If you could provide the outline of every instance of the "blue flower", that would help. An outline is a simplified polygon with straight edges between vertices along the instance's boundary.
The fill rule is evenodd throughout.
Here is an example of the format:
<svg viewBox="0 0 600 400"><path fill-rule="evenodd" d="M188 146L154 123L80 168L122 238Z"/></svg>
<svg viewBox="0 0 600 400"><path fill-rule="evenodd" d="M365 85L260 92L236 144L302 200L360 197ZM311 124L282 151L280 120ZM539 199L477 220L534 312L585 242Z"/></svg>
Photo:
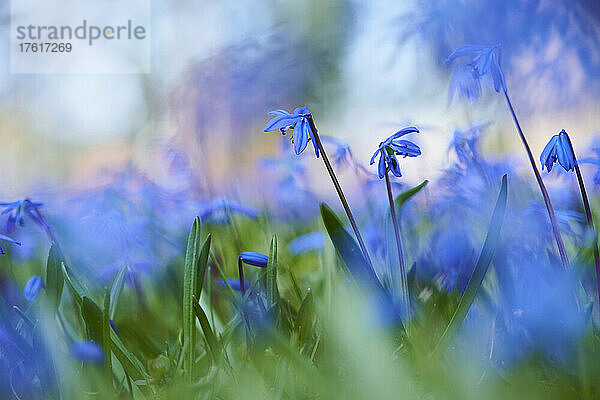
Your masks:
<svg viewBox="0 0 600 400"><path fill-rule="evenodd" d="M381 180L385 176L386 172L391 171L395 176L400 177L402 176L396 155L401 155L405 157L415 157L421 155L421 151L418 145L408 140L398 140L398 138L410 133L419 133L418 129L414 127L409 127L401 130L389 137L384 141L380 143L379 147L373 155L370 161L370 165L374 164L376 156L380 154L378 166L378 175Z"/></svg>
<svg viewBox="0 0 600 400"><path fill-rule="evenodd" d="M331 144L335 148L331 156L332 161L335 166L342 167L346 166L355 167L356 163L355 161L349 144L331 136L327 136L321 135L320 138L323 143L327 143Z"/></svg>
<svg viewBox="0 0 600 400"><path fill-rule="evenodd" d="M450 62L458 58L467 57L470 61L466 64L474 80L478 81L489 72L493 81L494 89L498 92L502 89L505 93L507 90L504 75L500 67L501 55L501 49L499 45L492 47L477 45L464 45L459 47L451 54L447 57L446 62ZM463 95L474 97L478 97L477 88L467 90Z"/></svg>
<svg viewBox="0 0 600 400"><path fill-rule="evenodd" d="M73 343L71 347L71 353L74 358L79 361L87 362L91 362L99 364L104 364L104 355L102 349L99 345L92 341L88 340L81 340Z"/></svg>
<svg viewBox="0 0 600 400"><path fill-rule="evenodd" d="M259 267L266 268L268 261L268 256L264 255L260 253L249 251L244 251L239 255L239 259L246 264Z"/></svg>
<svg viewBox="0 0 600 400"><path fill-rule="evenodd" d="M46 224L39 214L38 208L42 206L44 203L33 202L28 199L5 203L0 203L0 206L5 208L2 214L9 214L5 228L7 233L11 233L15 230L17 223L21 226L23 226L25 222L25 216L27 216L39 225L45 228Z"/></svg>
<svg viewBox="0 0 600 400"><path fill-rule="evenodd" d="M545 147L540 157L540 160L542 164L542 171L546 167L549 173L551 171L554 164L558 161L561 166L567 171L572 171L575 167L575 157L573 153L569 138L564 129L558 134L553 136Z"/></svg>
<svg viewBox="0 0 600 400"><path fill-rule="evenodd" d="M239 279L233 279L227 278L225 282L223 279L219 279L219 284L224 288L228 287L227 286L231 287L234 291L241 291L241 287Z"/></svg>
<svg viewBox="0 0 600 400"><path fill-rule="evenodd" d="M33 302L37 297L39 293L44 286L44 282L40 276L33 275L26 284L23 290L23 295L25 299L29 302Z"/></svg>
<svg viewBox="0 0 600 400"><path fill-rule="evenodd" d="M0 240L6 241L14 244L21 245L21 243L7 236L0 234ZM0 255L2 255L6 254L0 245Z"/></svg>
<svg viewBox="0 0 600 400"><path fill-rule="evenodd" d="M295 152L298 155L302 153L308 145L308 141L312 139L313 144L316 156L319 156L318 148L311 128L308 119L312 115L306 106L295 108L294 113L290 113L285 110L277 110L269 112L269 115L274 117L269 121L264 129L264 132L270 132L276 130L280 130L283 135L290 129L294 130L291 138Z"/></svg>

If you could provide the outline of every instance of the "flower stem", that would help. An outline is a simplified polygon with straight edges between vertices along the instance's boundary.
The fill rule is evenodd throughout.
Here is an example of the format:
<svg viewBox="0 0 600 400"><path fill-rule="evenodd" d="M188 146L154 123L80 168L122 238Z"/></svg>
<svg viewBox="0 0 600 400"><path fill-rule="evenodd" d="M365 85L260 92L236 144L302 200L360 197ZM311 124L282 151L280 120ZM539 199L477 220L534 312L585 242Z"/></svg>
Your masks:
<svg viewBox="0 0 600 400"><path fill-rule="evenodd" d="M588 228L593 232L593 249L594 257L597 288L599 306L600 308L600 255L598 250L597 237L597 233L594 226L589 200L577 159L573 145L569 136L565 131L564 133L567 138L574 160L574 166L579 185L586 216Z"/></svg>
<svg viewBox="0 0 600 400"><path fill-rule="evenodd" d="M387 190L391 216L393 225L397 247L398 258L400 269L404 309L405 307L405 317L407 321L410 316L410 302L407 281L404 259L399 228L397 220L391 185L388 171L386 170L385 174Z"/></svg>
<svg viewBox="0 0 600 400"><path fill-rule="evenodd" d="M549 196L540 174L528 143L521 128L506 90L504 91L505 97L520 137L526 151L538 184L542 193L549 216L555 238L563 266L567 271L569 268L569 263L563 241L562 240L554 210Z"/></svg>
<svg viewBox="0 0 600 400"><path fill-rule="evenodd" d="M239 257L238 258L238 268L239 276L240 290L243 296L245 293L245 284L244 280L242 260L241 256Z"/></svg>
<svg viewBox="0 0 600 400"><path fill-rule="evenodd" d="M368 263L372 268L372 262L369 255L351 210L330 162L324 149L317 131L312 115L307 116L308 121L313 134L313 138L318 148L324 162L326 168L331 178L338 195L352 227L364 256Z"/></svg>

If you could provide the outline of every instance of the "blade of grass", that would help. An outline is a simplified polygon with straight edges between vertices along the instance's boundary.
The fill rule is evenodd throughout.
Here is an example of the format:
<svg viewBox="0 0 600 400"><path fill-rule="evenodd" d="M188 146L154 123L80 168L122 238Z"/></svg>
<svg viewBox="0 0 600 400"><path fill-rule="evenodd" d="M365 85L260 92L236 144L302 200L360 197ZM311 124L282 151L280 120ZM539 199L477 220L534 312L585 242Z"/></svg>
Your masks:
<svg viewBox="0 0 600 400"><path fill-rule="evenodd" d="M279 295L277 285L277 238L274 234L271 241L268 260L266 270L266 293L267 297L268 307L269 308L276 304L279 300Z"/></svg>
<svg viewBox="0 0 600 400"><path fill-rule="evenodd" d="M482 250L476 265L465 290L451 319L435 348L431 354L431 359L436 360L443 352L452 339L465 318L482 284L487 271L491 262L500 237L501 225L502 227L507 201L507 176L503 175L501 187Z"/></svg>
<svg viewBox="0 0 600 400"><path fill-rule="evenodd" d="M415 195L420 191L428 184L428 180L424 180L422 183L401 193L396 197L394 201L395 207L398 212L401 208L409 199Z"/></svg>
<svg viewBox="0 0 600 400"><path fill-rule="evenodd" d="M115 314L118 301L122 290L124 285L124 281L126 273L127 268L125 265L115 276L111 285L109 295L110 301L109 314L109 318L114 319Z"/></svg>
<svg viewBox="0 0 600 400"><path fill-rule="evenodd" d="M52 244L47 261L46 276L45 285L46 283L46 296L52 315L55 315L58 310L60 303L64 284L63 271L62 271L60 254L55 244Z"/></svg>
<svg viewBox="0 0 600 400"><path fill-rule="evenodd" d="M194 311L195 315L199 322L203 332L211 354L215 363L218 362L219 353L220 351L219 347L218 342L211 327L208 319L204 311L198 302L199 301L194 301Z"/></svg>
<svg viewBox="0 0 600 400"><path fill-rule="evenodd" d="M112 329L110 323L111 294L111 288L107 286L105 293L102 324L103 322L103 349L105 349L105 371L108 381L111 382L112 376L111 348L111 342L110 333Z"/></svg>

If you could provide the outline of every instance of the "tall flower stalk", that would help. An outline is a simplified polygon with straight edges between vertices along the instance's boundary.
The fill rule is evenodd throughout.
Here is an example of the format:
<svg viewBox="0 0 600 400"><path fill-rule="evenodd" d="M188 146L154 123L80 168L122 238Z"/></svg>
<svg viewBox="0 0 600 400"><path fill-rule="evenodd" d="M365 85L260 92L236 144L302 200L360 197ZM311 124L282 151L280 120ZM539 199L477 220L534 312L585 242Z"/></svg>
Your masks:
<svg viewBox="0 0 600 400"><path fill-rule="evenodd" d="M545 147L540 157L542 168L546 167L549 173L552 169L552 166L557 162L567 171L575 171L577 178L586 215L586 220L588 228L593 234L593 248L598 300L599 308L600 306L600 255L598 250L597 237L597 233L594 226L589 200L577 158L570 137L564 129L558 134L553 136Z"/></svg>
<svg viewBox="0 0 600 400"><path fill-rule="evenodd" d="M372 262L365 244L355 219L339 182L320 139L313 117L307 107L297 107L292 114L284 110L276 110L269 113L273 117L263 131L270 132L276 130L280 130L283 135L290 129L294 129L291 137L294 147L295 153L298 155L304 151L308 144L308 140L312 140L316 157L322 156L323 161L351 225L361 250L368 263L372 266Z"/></svg>
<svg viewBox="0 0 600 400"><path fill-rule="evenodd" d="M492 79L494 88L496 92L503 91L504 95L518 132L520 138L524 146L547 209L550 220L562 263L565 269L569 269L569 262L566 251L558 226L556 215L546 188L540 174L528 143L519 122L509 97L504 75L500 67L501 55L501 50L499 45L492 47L473 45L465 45L459 47L447 58L446 62L450 62L458 58L466 58L470 61L465 65L471 72L468 79L473 79L477 82L486 75L490 75ZM462 87L459 85L454 85L454 87Z"/></svg>
<svg viewBox="0 0 600 400"><path fill-rule="evenodd" d="M394 230L396 244L401 278L403 305L405 318L408 320L410 316L410 298L408 289L407 278L399 226L397 219L395 206L389 174L390 170L397 178L402 176L396 156L401 155L405 157L415 157L421 154L420 148L414 143L407 140L401 140L400 137L410 133L418 133L419 131L413 127L409 127L399 131L382 142L380 144L370 161L370 165L374 164L376 158L379 154L378 171L378 175L380 179L385 178L391 217Z"/></svg>

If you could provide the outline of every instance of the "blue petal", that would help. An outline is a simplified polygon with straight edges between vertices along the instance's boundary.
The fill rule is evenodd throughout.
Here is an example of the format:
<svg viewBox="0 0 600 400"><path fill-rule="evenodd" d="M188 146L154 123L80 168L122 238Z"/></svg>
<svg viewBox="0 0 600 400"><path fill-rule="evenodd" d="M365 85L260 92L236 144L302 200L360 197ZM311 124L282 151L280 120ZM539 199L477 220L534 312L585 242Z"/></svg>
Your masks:
<svg viewBox="0 0 600 400"><path fill-rule="evenodd" d="M318 158L319 156L319 151L317 143L314 137L314 134L310 125L307 120L306 122L307 130L309 133L310 138L312 141L315 152L316 157Z"/></svg>
<svg viewBox="0 0 600 400"><path fill-rule="evenodd" d="M32 276L27 283L24 288L23 293L24 298L29 302L33 302L37 297L39 293L44 286L44 283L41 277L37 276Z"/></svg>
<svg viewBox="0 0 600 400"><path fill-rule="evenodd" d="M277 109L279 110L274 110L269 112L268 115L275 116L280 116L291 115L288 111L281 109Z"/></svg>
<svg viewBox="0 0 600 400"><path fill-rule="evenodd" d="M411 157L415 157L421 155L421 151L418 145L410 141L406 140L398 140L389 145L396 153L396 154Z"/></svg>
<svg viewBox="0 0 600 400"><path fill-rule="evenodd" d="M240 254L239 258L245 263L251 265L266 268L268 261L268 256L260 253L249 251L245 251Z"/></svg>
<svg viewBox="0 0 600 400"><path fill-rule="evenodd" d="M9 242L14 244L21 245L21 243L5 235L1 234L0 235L0 240L8 241Z"/></svg>
<svg viewBox="0 0 600 400"><path fill-rule="evenodd" d="M384 150L381 150L380 159L379 158L378 169L378 175L380 179L383 179L385 175L386 171L385 158L384 154Z"/></svg>
<svg viewBox="0 0 600 400"><path fill-rule="evenodd" d="M494 84L494 88L498 93L501 87L504 92L507 91L505 79L504 75L500 66L500 61L496 57L494 53L491 69L491 73Z"/></svg>
<svg viewBox="0 0 600 400"><path fill-rule="evenodd" d="M300 118L299 122L295 125L293 134L294 150L297 155L301 154L305 149L308 143L308 137L309 139L307 127L308 124L306 118Z"/></svg>
<svg viewBox="0 0 600 400"><path fill-rule="evenodd" d="M566 134L559 135L560 146L559 144L558 160L560 164L566 171L570 171L574 170L574 156L571 150L571 147L569 143L569 140Z"/></svg>
<svg viewBox="0 0 600 400"><path fill-rule="evenodd" d="M558 135L554 135L547 144L544 148L542 152L540 157L540 161L542 165L542 171L545 165L547 169L549 173L552 168L553 161L549 162L552 158L553 152L556 142L558 139Z"/></svg>
<svg viewBox="0 0 600 400"><path fill-rule="evenodd" d="M268 132L280 129L289 127L297 123L299 118L297 115L289 114L291 115L285 115L279 116L274 118L269 121L264 129L264 132Z"/></svg>
<svg viewBox="0 0 600 400"><path fill-rule="evenodd" d="M375 159L377 156L382 150L382 149L380 146L373 155L370 160L370 165L374 164L375 160Z"/></svg>
<svg viewBox="0 0 600 400"><path fill-rule="evenodd" d="M390 168L390 170L396 177L400 177L402 176L397 158L393 155L389 155L388 158L388 164Z"/></svg>
<svg viewBox="0 0 600 400"><path fill-rule="evenodd" d="M395 139L410 133L419 133L419 130L415 127L408 127L400 130L395 133L389 137L386 141L386 142L391 141Z"/></svg>
<svg viewBox="0 0 600 400"><path fill-rule="evenodd" d="M301 115L303 115L310 114L310 113L309 109L305 106L299 106L301 107L297 107L294 111L294 114L298 116Z"/></svg>
<svg viewBox="0 0 600 400"><path fill-rule="evenodd" d="M474 58L478 55L482 53L488 46L474 45L464 45L459 47L452 53L447 57L446 62L449 62L457 58L464 57Z"/></svg>

